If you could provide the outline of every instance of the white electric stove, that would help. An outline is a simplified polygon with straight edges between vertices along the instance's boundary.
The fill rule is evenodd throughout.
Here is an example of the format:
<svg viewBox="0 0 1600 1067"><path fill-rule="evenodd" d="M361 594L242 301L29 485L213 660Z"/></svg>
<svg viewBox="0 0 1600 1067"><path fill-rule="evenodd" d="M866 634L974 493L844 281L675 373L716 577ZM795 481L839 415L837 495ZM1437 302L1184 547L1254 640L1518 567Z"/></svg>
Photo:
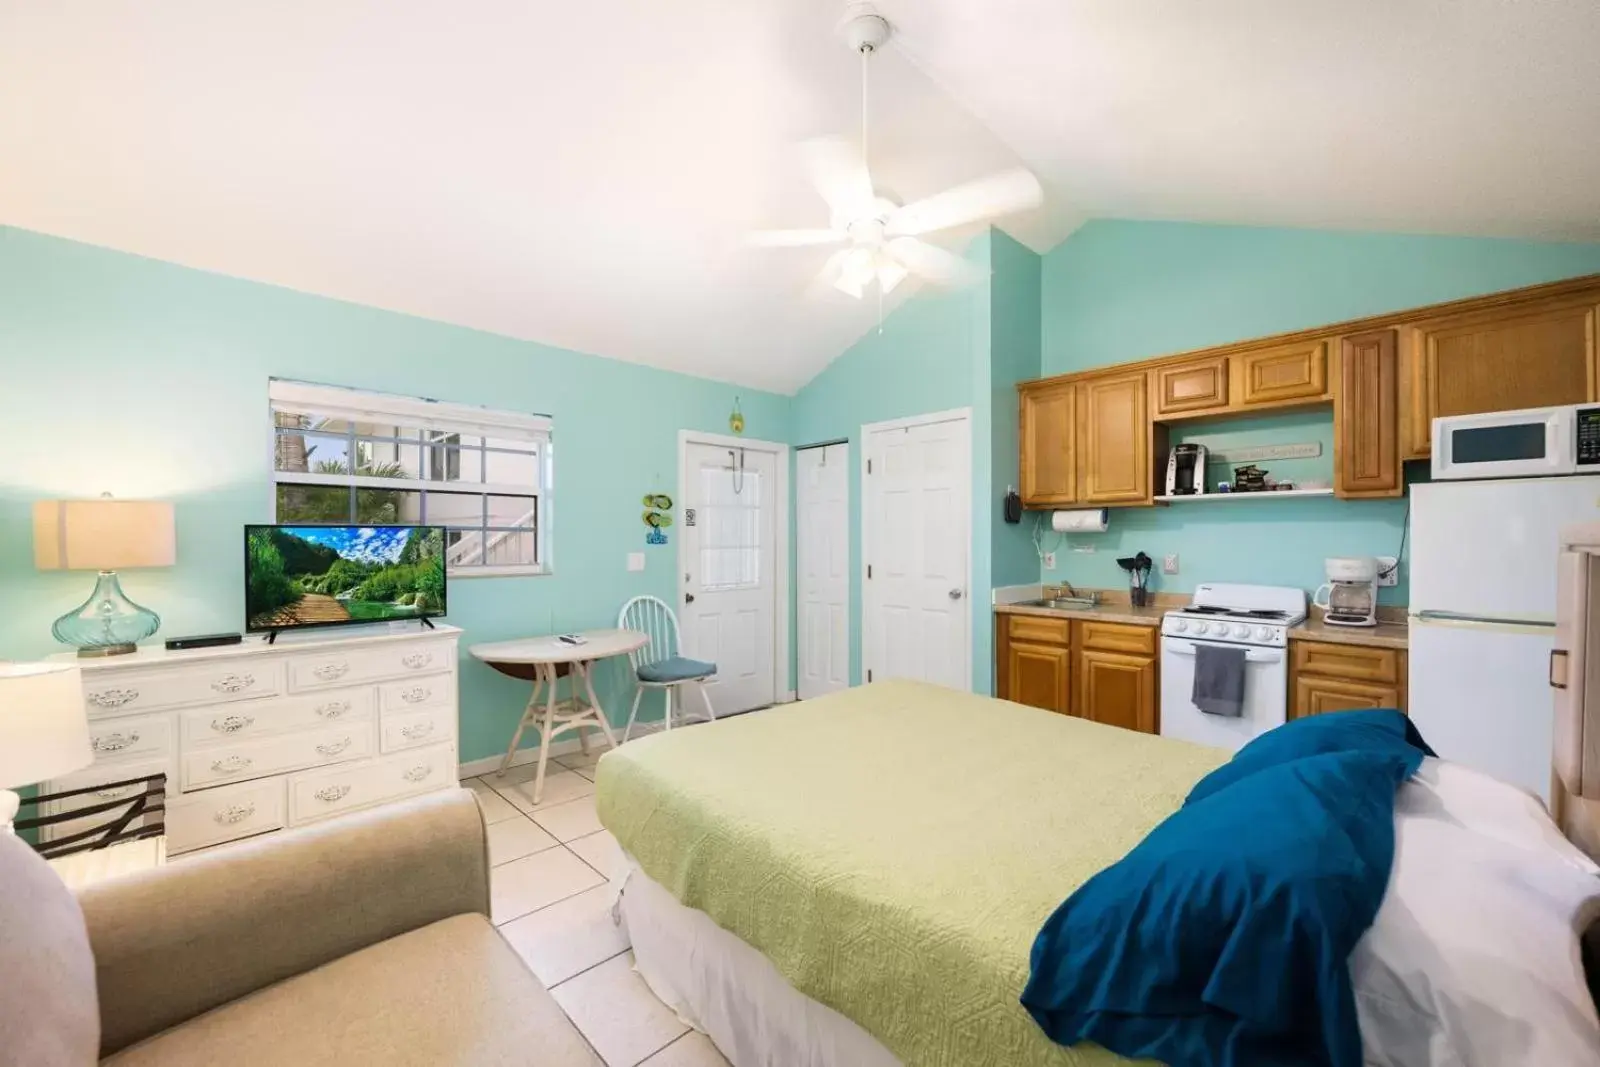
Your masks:
<svg viewBox="0 0 1600 1067"><path fill-rule="evenodd" d="M1298 588L1233 584L1203 584L1196 587L1190 604L1163 617L1161 649L1161 735L1235 750L1259 734L1284 723L1288 701L1288 629L1306 618L1306 593ZM1203 713L1192 701L1196 649L1201 646L1241 647L1245 654L1245 687L1242 714L1235 718Z"/></svg>

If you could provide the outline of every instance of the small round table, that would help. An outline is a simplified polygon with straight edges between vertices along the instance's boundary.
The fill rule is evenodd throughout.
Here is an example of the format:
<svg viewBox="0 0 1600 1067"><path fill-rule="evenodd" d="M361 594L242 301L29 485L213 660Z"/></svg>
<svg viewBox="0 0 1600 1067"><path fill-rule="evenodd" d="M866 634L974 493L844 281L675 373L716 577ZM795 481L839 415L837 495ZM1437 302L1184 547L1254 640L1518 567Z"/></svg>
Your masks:
<svg viewBox="0 0 1600 1067"><path fill-rule="evenodd" d="M569 644L551 636L473 645L467 650L473 656L506 676L533 681L533 692L523 712L498 773L507 771L527 725L537 722L540 732L540 745L532 799L536 805L541 797L552 738L571 729L577 731L584 754L589 752L588 730L598 728L609 747L617 745L593 686L592 673L596 661L633 652L649 643L649 636L639 631L620 629L583 631L583 644ZM561 702L556 699L556 679L571 672L582 679L584 694L580 697L574 680L572 697Z"/></svg>

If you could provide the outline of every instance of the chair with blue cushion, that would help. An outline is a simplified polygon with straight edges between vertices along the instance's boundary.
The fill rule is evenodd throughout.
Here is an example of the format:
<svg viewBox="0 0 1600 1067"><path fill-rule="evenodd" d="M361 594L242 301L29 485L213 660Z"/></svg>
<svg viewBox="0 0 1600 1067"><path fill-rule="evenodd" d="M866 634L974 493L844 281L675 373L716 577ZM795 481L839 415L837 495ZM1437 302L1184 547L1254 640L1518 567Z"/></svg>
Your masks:
<svg viewBox="0 0 1600 1067"><path fill-rule="evenodd" d="M659 689L665 693L664 729L671 730L674 709L674 692L681 686L692 684L698 689L709 719L714 721L716 716L704 683L718 672L716 664L682 656L679 652L679 628L673 609L659 598L647 595L636 597L626 603L619 615L618 627L645 633L649 638L649 643L629 655L636 678L636 692L623 739L626 743L636 719L643 693L648 689ZM682 706L681 696L677 703Z"/></svg>

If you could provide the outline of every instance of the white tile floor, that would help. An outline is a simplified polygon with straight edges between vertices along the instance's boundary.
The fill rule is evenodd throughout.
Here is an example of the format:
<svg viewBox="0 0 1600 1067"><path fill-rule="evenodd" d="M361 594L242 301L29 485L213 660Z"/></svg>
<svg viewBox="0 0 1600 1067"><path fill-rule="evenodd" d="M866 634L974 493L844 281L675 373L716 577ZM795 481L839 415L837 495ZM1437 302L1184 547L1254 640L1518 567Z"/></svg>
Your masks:
<svg viewBox="0 0 1600 1067"><path fill-rule="evenodd" d="M512 768L503 778L492 774L462 782L477 795L488 823L492 920L609 1067L728 1067L709 1038L692 1030L654 996L634 970L628 937L611 919L612 895L607 883L622 855L613 837L601 827L594 809L593 765L597 756L573 756L560 756L549 765L540 805L532 804L533 765Z"/></svg>

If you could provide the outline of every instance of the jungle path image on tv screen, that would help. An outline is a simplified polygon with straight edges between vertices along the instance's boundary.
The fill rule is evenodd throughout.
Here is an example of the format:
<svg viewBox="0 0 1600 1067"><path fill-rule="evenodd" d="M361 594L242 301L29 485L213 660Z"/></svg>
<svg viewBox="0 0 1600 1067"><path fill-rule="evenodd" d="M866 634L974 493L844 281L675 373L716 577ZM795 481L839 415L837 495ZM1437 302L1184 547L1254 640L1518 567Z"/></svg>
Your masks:
<svg viewBox="0 0 1600 1067"><path fill-rule="evenodd" d="M432 528L367 526L329 527L252 527L247 541L247 616L251 630L346 622L403 619L441 613L444 608L444 550L442 529Z"/></svg>

